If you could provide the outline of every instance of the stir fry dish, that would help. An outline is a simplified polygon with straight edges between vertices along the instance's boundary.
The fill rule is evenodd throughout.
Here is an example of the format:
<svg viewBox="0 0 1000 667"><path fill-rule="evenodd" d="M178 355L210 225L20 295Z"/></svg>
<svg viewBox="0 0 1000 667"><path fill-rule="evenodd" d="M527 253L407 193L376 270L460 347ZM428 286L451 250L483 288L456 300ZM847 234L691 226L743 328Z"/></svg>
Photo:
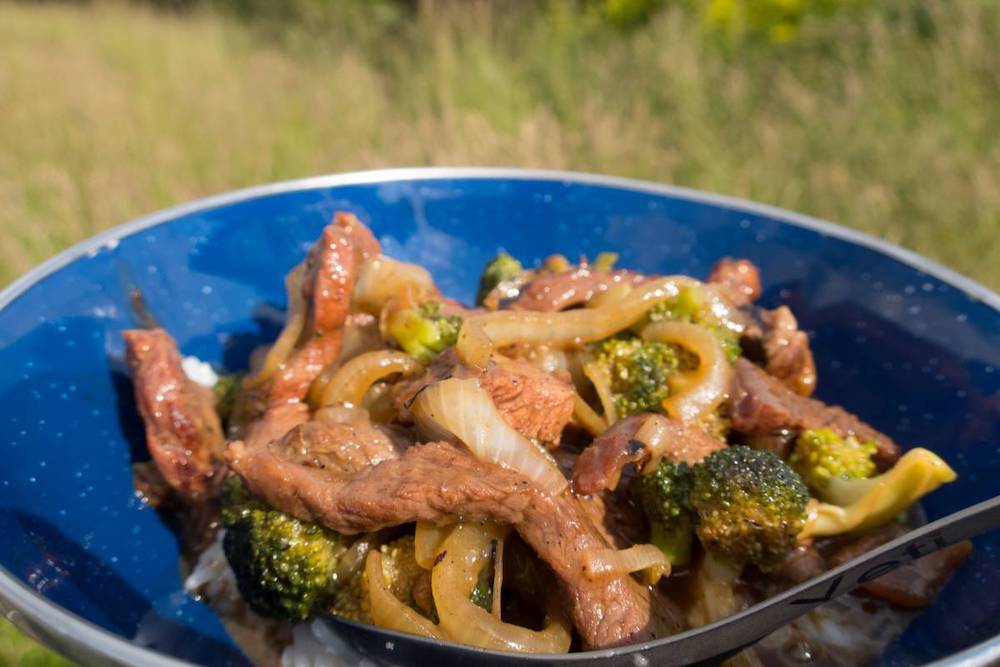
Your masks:
<svg viewBox="0 0 1000 667"><path fill-rule="evenodd" d="M352 214L338 212L303 260L286 275L287 313L279 338L252 354L247 374L215 376L195 359L183 358L170 334L156 327L124 331L127 359L152 461L135 465L136 488L147 502L180 518L188 574L215 553L216 572L191 576L188 587L229 620L257 622L253 640L280 652L303 620L332 615L406 633L500 651L554 653L615 647L660 638L722 618L897 537L921 519L916 501L957 476L941 458L922 447L905 450L852 413L811 397L818 380L808 337L789 309L754 305L762 291L757 268L748 260L721 258L706 279L618 269L613 252L574 264L556 254L534 269L501 252L481 273L475 307L442 295L426 269L385 256L372 232ZM892 611L925 607L972 547L963 542L867 583L856 598Z"/></svg>

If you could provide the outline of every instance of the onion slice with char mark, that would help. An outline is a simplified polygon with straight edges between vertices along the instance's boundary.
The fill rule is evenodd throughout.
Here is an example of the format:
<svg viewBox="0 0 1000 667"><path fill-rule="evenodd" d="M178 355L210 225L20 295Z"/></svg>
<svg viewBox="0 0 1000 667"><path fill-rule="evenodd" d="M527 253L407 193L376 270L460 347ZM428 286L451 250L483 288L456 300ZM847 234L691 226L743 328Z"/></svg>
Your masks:
<svg viewBox="0 0 1000 667"><path fill-rule="evenodd" d="M556 603L547 603L546 626L539 631L504 622L492 613L474 604L469 598L482 569L488 566L494 555L493 543L503 538L503 531L489 524L461 524L456 526L442 545L440 560L433 568L431 576L433 597L440 621L439 626L452 641L487 649L524 653L565 653L569 649L571 637L569 622ZM494 602L501 592L494 588Z"/></svg>
<svg viewBox="0 0 1000 667"><path fill-rule="evenodd" d="M441 546L451 533L455 525L438 526L428 521L418 521L415 528L414 543L414 553L417 564L421 567L428 570L432 569L435 560L440 552Z"/></svg>
<svg viewBox="0 0 1000 667"><path fill-rule="evenodd" d="M593 580L608 576L622 575L644 570L649 584L655 585L661 577L670 575L671 567L662 550L651 544L638 544L626 549L620 550L610 548L593 550L584 555L584 573L587 578Z"/></svg>
<svg viewBox="0 0 1000 667"><path fill-rule="evenodd" d="M659 322L644 327L641 333L642 339L677 344L695 354L699 361L697 368L690 372L676 374L669 379L671 393L663 402L663 406L668 415L683 422L693 422L705 417L725 399L732 382L733 370L719 341L707 328L695 324L683 322Z"/></svg>
<svg viewBox="0 0 1000 667"><path fill-rule="evenodd" d="M356 407L361 405L366 393L373 383L394 374L413 375L423 371L423 366L411 356L403 352L388 350L380 350L361 354L347 362L332 377L323 393L321 407L338 406Z"/></svg>
<svg viewBox="0 0 1000 667"><path fill-rule="evenodd" d="M568 482L551 456L538 445L524 437L502 417L489 395L480 385L477 378L450 378L428 386L419 393L411 408L418 424L425 435L431 439L457 439L466 445L476 458L517 471L551 494L558 495L566 489Z"/></svg>
<svg viewBox="0 0 1000 667"><path fill-rule="evenodd" d="M368 553L365 564L365 572L368 583L369 600L372 622L379 627L415 635L437 639L445 639L438 627L428 619L399 600L389 589L385 582L382 567L381 554L376 548Z"/></svg>
<svg viewBox="0 0 1000 667"><path fill-rule="evenodd" d="M284 279L287 296L286 322L279 336L268 350L258 371L244 380L244 385L248 390L262 387L288 358L298 343L304 330L308 314L303 288L307 267L304 261L293 268Z"/></svg>
<svg viewBox="0 0 1000 667"><path fill-rule="evenodd" d="M598 308L582 309L556 312L500 311L473 316L466 319L459 333L456 349L463 362L478 371L485 369L494 350L516 343L568 346L603 339L631 326L643 318L650 308L679 294L681 288L703 284L687 276L668 276L638 286L621 300Z"/></svg>
<svg viewBox="0 0 1000 667"><path fill-rule="evenodd" d="M611 386L611 377L606 367L599 363L591 361L583 364L583 373L590 381L594 387L604 412L604 421L608 426L618 421L617 411Z"/></svg>

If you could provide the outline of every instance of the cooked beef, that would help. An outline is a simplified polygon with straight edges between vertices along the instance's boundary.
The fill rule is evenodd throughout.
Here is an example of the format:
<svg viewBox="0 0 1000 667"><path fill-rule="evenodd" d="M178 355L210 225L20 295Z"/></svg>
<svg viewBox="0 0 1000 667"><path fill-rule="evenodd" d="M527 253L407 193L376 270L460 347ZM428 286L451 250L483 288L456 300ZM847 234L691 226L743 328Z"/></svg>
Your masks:
<svg viewBox="0 0 1000 667"><path fill-rule="evenodd" d="M284 435L279 446L291 462L348 473L357 472L386 460L398 458L403 448L381 426L360 422L352 424L323 421L309 421L294 428Z"/></svg>
<svg viewBox="0 0 1000 667"><path fill-rule="evenodd" d="M292 353L286 361L280 365L266 386L266 409L305 399L312 384L327 365L333 362L341 351L342 333L339 329L325 333L314 335Z"/></svg>
<svg viewBox="0 0 1000 667"><path fill-rule="evenodd" d="M551 444L558 443L563 429L569 421L573 411L574 389L568 381L542 371L525 361L506 359L501 364L493 363L479 376L480 384L490 395L500 413L521 435ZM453 348L439 355L422 376L397 383L394 389L394 404L401 421L413 421L408 409L416 395L426 386L448 377L468 377L472 372L460 362Z"/></svg>
<svg viewBox="0 0 1000 667"><path fill-rule="evenodd" d="M162 329L132 330L123 332L128 362L133 380L136 401L145 425L147 445L153 460L167 484L188 501L197 501L208 499L217 493L222 479L224 440L220 421L215 411L213 391L191 381L182 370L181 358L174 340Z"/></svg>
<svg viewBox="0 0 1000 667"><path fill-rule="evenodd" d="M642 641L679 630L679 613L665 600L652 605L649 591L629 576L613 576L591 581L583 576L583 556L587 552L607 545L569 494L551 498L518 474L477 460L464 451L444 442L413 446L398 459L389 459L352 475L296 463L289 459L280 443L252 450L238 441L230 445L227 456L231 468L241 476L251 491L276 507L305 520L318 522L342 533L352 534L422 520L444 523L487 520L514 525L520 535L558 575L574 621L586 647L606 647Z"/></svg>
<svg viewBox="0 0 1000 667"><path fill-rule="evenodd" d="M726 291L731 302L737 306L747 305L758 299L762 292L758 268L750 260L730 258L721 259L713 265L708 278L708 282L722 286Z"/></svg>
<svg viewBox="0 0 1000 667"><path fill-rule="evenodd" d="M522 435L547 443L558 443L563 429L571 418L575 394L573 386L568 382L538 369L526 361L518 360L508 360L501 365L492 363L480 377L480 384L490 395L501 414Z"/></svg>
<svg viewBox="0 0 1000 667"><path fill-rule="evenodd" d="M783 431L797 432L809 428L828 427L842 435L856 435L860 440L873 440L878 448L874 458L880 469L887 469L900 456L900 449L891 439L840 407L827 405L817 400L798 395L780 381L746 359L740 358L735 365L735 379L729 402L732 429L751 438L779 434Z"/></svg>
<svg viewBox="0 0 1000 667"><path fill-rule="evenodd" d="M873 596L887 601L894 605L905 608L922 608L931 604L939 589L970 554L972 549L971 541L963 541L944 548L901 566L874 580L863 585L861 589ZM906 528L897 524L890 524L870 531L835 552L830 559L831 567L839 566L906 533Z"/></svg>
<svg viewBox="0 0 1000 667"><path fill-rule="evenodd" d="M517 299L509 306L514 309L552 312L583 304L589 301L597 294L617 284L638 284L648 279L645 275L625 270L593 270L585 266L563 273L544 273L536 277L521 288Z"/></svg>
<svg viewBox="0 0 1000 667"><path fill-rule="evenodd" d="M182 504L176 492L167 482L153 461L134 462L132 466L133 476L133 485L139 498L148 505L157 509L172 510L179 508Z"/></svg>
<svg viewBox="0 0 1000 667"><path fill-rule="evenodd" d="M267 410L260 419L249 424L241 436L247 445L251 447L262 446L280 438L297 426L308 421L310 417L310 408L305 402L292 402L275 406Z"/></svg>
<svg viewBox="0 0 1000 667"><path fill-rule="evenodd" d="M605 491L585 496L573 496L582 511L608 544L620 549L623 549L648 540L649 528L642 512L632 505L626 493Z"/></svg>
<svg viewBox="0 0 1000 667"><path fill-rule="evenodd" d="M302 290L309 308L310 333L323 334L340 329L344 324L350 305L350 300L359 265L367 256L381 254L381 248L368 229L351 214L337 212L333 223L325 227L320 237L312 247L307 258L307 271Z"/></svg>
<svg viewBox="0 0 1000 667"><path fill-rule="evenodd" d="M772 575L779 577L784 581L794 585L800 584L810 579L820 576L827 568L826 561L816 548L808 544L798 544L785 558L780 565L768 572Z"/></svg>
<svg viewBox="0 0 1000 667"><path fill-rule="evenodd" d="M699 462L712 452L724 447L724 443L699 428L685 425L664 415L649 413L640 413L618 421L582 452L573 469L573 488L578 493L587 494L616 489L625 466L646 461L650 458L650 453L645 444L635 439L637 431L649 422L655 422L661 439L663 455L670 460L692 464Z"/></svg>
<svg viewBox="0 0 1000 667"><path fill-rule="evenodd" d="M296 348L275 373L264 389L267 407L304 399L311 385L325 367L336 359L341 349L343 327L346 321L359 265L367 255L380 252L380 247L369 230L351 214L337 213L332 224L325 227L320 237L311 248L306 261L306 272L302 288L307 307L306 327Z"/></svg>
<svg viewBox="0 0 1000 667"><path fill-rule="evenodd" d="M761 312L761 319L764 326L762 344L765 357L765 370L782 381L795 392L803 396L810 396L815 389L817 377L815 365L808 338L804 331L799 330L797 321L789 308L781 306L774 310Z"/></svg>

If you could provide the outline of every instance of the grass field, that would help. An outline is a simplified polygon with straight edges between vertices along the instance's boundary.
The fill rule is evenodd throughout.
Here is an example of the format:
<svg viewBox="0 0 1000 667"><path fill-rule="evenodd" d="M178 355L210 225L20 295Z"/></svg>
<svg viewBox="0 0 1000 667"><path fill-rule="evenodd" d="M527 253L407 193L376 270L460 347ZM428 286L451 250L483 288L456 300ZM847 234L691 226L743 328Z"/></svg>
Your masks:
<svg viewBox="0 0 1000 667"><path fill-rule="evenodd" d="M401 25L350 14L316 28L259 25L204 11L169 15L122 4L0 4L0 286L73 242L121 221L192 198L261 182L372 167L416 165L514 165L592 171L652 179L760 200L848 224L927 254L995 288L1000 287L1000 4L993 0L887 0L876 10L860 10L806 23L798 39L787 45L722 45L685 11L666 11L639 30L623 33L560 24L541 11L469 0L457 9L438 6ZM0 665L43 665L41 657L18 658L27 644L0 631Z"/></svg>
<svg viewBox="0 0 1000 667"><path fill-rule="evenodd" d="M52 253L111 224L193 197L277 179L381 166L458 164L539 166L593 171L653 179L761 200L855 226L923 252L997 289L1000 278L1000 4L988 0L928 2L918 17L910 2L891 2L877 13L858 11L806 24L798 41L778 47L722 48L686 13L667 10L642 29L624 35L558 28L541 11L498 12L487 3L467 2L462 9L428 12L400 27L349 16L320 30L267 30L208 12L171 16L118 4L85 6L0 4L0 282L6 282Z"/></svg>

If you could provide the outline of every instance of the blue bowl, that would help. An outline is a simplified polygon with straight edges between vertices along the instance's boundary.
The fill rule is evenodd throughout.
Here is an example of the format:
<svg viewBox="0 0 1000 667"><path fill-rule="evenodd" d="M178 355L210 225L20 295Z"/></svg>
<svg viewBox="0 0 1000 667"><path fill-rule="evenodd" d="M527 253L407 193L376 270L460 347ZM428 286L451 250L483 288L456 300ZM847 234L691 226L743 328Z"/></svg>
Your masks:
<svg viewBox="0 0 1000 667"><path fill-rule="evenodd" d="M179 578L177 538L166 521L134 496L129 462L146 458L143 435L123 368L120 330L135 326L127 288L140 287L151 310L188 353L228 370L245 368L251 348L276 336L274 309L283 307L282 275L297 262L335 210L351 210L370 224L390 255L427 266L446 293L470 302L482 263L500 247L531 263L555 251L573 257L611 249L621 254L620 264L646 271L703 275L721 255L748 257L762 269L765 305L789 304L810 333L819 371L819 397L844 405L902 443L922 444L943 455L961 478L926 499L925 512L934 519L1000 492L1000 296L940 266L874 238L775 208L648 183L574 174L510 170L434 169L375 172L310 179L222 195L143 218L80 244L34 270L0 294L0 611L19 625L82 664L178 665L184 662L243 665L247 662L208 607L183 595ZM939 659L981 665L1000 656L1000 534L977 539L974 554L937 599L884 654L879 665L909 665Z"/></svg>

